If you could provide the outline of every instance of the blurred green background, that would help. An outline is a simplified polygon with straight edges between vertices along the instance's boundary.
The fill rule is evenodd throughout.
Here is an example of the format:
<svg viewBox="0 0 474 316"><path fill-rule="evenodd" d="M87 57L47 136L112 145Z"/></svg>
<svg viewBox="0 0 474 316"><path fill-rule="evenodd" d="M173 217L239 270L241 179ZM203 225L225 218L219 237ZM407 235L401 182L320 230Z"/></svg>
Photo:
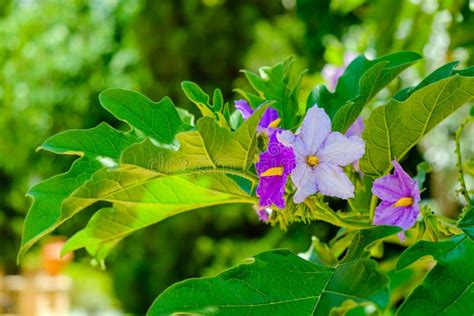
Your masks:
<svg viewBox="0 0 474 316"><path fill-rule="evenodd" d="M38 250L33 250L20 267L15 262L21 234L23 219L31 202L25 195L29 187L40 180L67 170L71 160L35 150L48 137L67 128L91 128L102 121L121 127L98 103L98 94L106 88L117 87L140 91L155 101L168 94L177 105L197 114L180 89L180 81L195 80L205 91L220 87L228 101L236 97L232 89L245 85L240 69L256 70L261 66L274 64L292 55L297 57L296 69L309 69L302 85L302 99L315 84L324 82L319 72L325 64L342 66L345 53L364 53L371 58L399 50L414 50L426 58L393 83L394 88L413 83L437 67L451 60L458 60L464 65L474 65L474 0L379 0L375 1L353 0L314 1L306 0L256 0L250 1L222 0L90 0L44 1L36 0L1 0L0 6L0 264L7 275L37 266ZM323 239L335 229L323 223L293 225L286 233L259 223L252 207L232 205L205 209L180 215L131 236L119 245L108 260L106 272L92 267L85 253L78 253L66 272L74 278L84 280L74 293L73 304L90 311L110 308L133 313L143 313L159 293L172 283L191 277L212 275L257 252L276 247L286 247L300 253L309 247L311 234ZM454 215L459 203L454 192L455 179L452 134L461 115L455 116L428 136L407 161L412 171L423 156L439 170L430 177L430 189L423 195L449 215ZM61 228L56 234L69 235L85 224L91 210ZM474 148L473 140L468 139L467 150ZM386 90L379 99L391 94Z"/></svg>

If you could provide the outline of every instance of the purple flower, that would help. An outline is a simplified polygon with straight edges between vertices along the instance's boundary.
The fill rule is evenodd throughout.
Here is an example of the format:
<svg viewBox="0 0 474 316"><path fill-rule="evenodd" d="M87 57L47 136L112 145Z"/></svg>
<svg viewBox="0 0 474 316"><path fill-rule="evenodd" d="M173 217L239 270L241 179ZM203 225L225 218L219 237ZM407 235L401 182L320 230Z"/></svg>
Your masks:
<svg viewBox="0 0 474 316"><path fill-rule="evenodd" d="M258 132L263 133L269 135L273 134L281 120L278 115L278 113L274 108L268 107L261 119L258 125L257 130ZM254 109L249 105L247 101L243 100L236 100L235 105L236 109L241 113L244 120L246 120L254 113Z"/></svg>
<svg viewBox="0 0 474 316"><path fill-rule="evenodd" d="M281 209L285 207L284 195L286 182L289 175L295 167L295 156L293 150L290 148L285 146L278 141L276 133L273 133L270 138L267 151L260 154L259 160L256 164L257 172L259 176L259 182L256 191L259 198L259 205L262 207L271 207L273 204L277 207Z"/></svg>
<svg viewBox="0 0 474 316"><path fill-rule="evenodd" d="M363 120L361 116L359 116L356 120L348 129L345 133L346 137L357 136L361 137L364 129L365 127ZM362 172L360 170L359 163L359 159L352 164L355 171L358 171L362 176Z"/></svg>
<svg viewBox="0 0 474 316"><path fill-rule="evenodd" d="M330 90L334 90L336 87L338 80L343 74L345 70L345 69L352 61L356 56L355 54L351 53L346 53L344 56L344 65L340 67L334 65L328 64L324 66L321 73L326 82L328 87Z"/></svg>
<svg viewBox="0 0 474 316"><path fill-rule="evenodd" d="M331 122L324 110L319 108L316 105L307 111L306 115L300 128L296 135L288 131L284 131L277 136L282 143L293 147L296 158L296 167L291 176L293 182L297 189L294 198L294 203L301 203L309 196L315 193L319 192L325 195L338 197L343 199L347 199L354 196L354 186L341 168L361 158L365 150L365 146L364 142L360 137L356 136L347 137L338 132L331 132Z"/></svg>
<svg viewBox="0 0 474 316"><path fill-rule="evenodd" d="M395 170L393 175L388 175L375 180L372 187L372 193L383 201L376 207L373 223L376 225L385 225L398 226L406 230L414 225L420 211L419 207L420 193L417 181L412 179L403 169L395 159L392 163ZM403 239L404 236L402 232L399 239Z"/></svg>

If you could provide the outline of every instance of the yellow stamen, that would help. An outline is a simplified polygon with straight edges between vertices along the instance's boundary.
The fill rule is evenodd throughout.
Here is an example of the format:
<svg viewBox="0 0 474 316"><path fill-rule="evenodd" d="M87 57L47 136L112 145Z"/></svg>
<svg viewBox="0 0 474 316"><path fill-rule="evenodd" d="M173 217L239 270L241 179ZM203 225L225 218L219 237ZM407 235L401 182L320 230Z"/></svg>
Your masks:
<svg viewBox="0 0 474 316"><path fill-rule="evenodd" d="M397 202L393 204L393 207L401 206L405 207L406 206L411 206L413 203L413 198L409 197L402 197L404 198L400 198Z"/></svg>
<svg viewBox="0 0 474 316"><path fill-rule="evenodd" d="M271 122L268 126L269 127L273 128L277 128L280 122L281 122L281 118L277 118L277 119Z"/></svg>
<svg viewBox="0 0 474 316"><path fill-rule="evenodd" d="M260 174L260 177L279 176L283 175L284 168L282 167L273 167L275 168L271 168Z"/></svg>
<svg viewBox="0 0 474 316"><path fill-rule="evenodd" d="M312 155L313 156L308 156L306 161L309 166L314 167L318 165L320 161L319 158L319 157Z"/></svg>

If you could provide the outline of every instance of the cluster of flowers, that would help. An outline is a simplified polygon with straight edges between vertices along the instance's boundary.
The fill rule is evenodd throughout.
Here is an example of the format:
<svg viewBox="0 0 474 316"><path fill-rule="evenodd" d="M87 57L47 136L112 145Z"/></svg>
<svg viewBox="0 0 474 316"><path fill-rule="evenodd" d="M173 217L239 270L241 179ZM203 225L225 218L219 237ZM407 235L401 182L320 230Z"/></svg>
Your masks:
<svg viewBox="0 0 474 316"><path fill-rule="evenodd" d="M317 193L343 199L354 198L354 186L342 168L352 163L358 171L357 161L363 156L365 149L365 144L361 137L364 126L362 119L358 118L345 135L332 131L330 119L324 110L315 105L308 110L298 131L294 134L289 131L278 128L280 119L276 110L272 108L267 109L258 125L258 131L267 135L269 139L267 150L260 154L256 167L259 178L259 182L256 190L259 200L257 211L261 220L266 222L273 208L285 209L285 189L289 176L296 190L293 196L294 203L302 203L310 196ZM394 225L406 230L415 224L419 211L420 193L417 182L408 175L397 162L393 161L395 170L393 174L376 179L373 184L372 193L383 201L376 208L373 223L377 225ZM235 102L237 109L241 112L244 119L248 119L254 111L245 100L239 100Z"/></svg>

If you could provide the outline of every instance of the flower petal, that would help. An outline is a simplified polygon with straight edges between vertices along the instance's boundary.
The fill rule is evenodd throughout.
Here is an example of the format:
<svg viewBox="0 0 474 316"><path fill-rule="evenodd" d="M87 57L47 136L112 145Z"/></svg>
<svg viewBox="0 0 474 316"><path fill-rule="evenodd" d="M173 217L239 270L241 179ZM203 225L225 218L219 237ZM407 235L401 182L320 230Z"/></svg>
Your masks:
<svg viewBox="0 0 474 316"><path fill-rule="evenodd" d="M273 204L282 210L285 207L284 194L287 177L285 176L270 176L268 177L260 178L256 191L256 192L259 197L259 205L265 207L271 207Z"/></svg>
<svg viewBox="0 0 474 316"><path fill-rule="evenodd" d="M291 132L286 130L281 131L283 132L277 134L277 138L280 143L286 146L292 147L294 151L297 161L302 163L306 161L306 155L307 157L305 146L302 140Z"/></svg>
<svg viewBox="0 0 474 316"><path fill-rule="evenodd" d="M317 188L315 178L315 173L313 169L309 167L306 163L298 163L291 176L293 182L297 189L293 199L295 203L302 203L309 196L317 192Z"/></svg>
<svg viewBox="0 0 474 316"><path fill-rule="evenodd" d="M235 108L241 113L244 120L246 120L254 113L254 109L250 106L246 100L240 99L242 100L237 100L233 103L235 103Z"/></svg>
<svg viewBox="0 0 474 316"><path fill-rule="evenodd" d="M302 139L305 145L307 155L314 155L318 150L331 131L331 122L328 116L324 110L319 108L315 105L307 111L306 115L300 128L298 132L298 137Z"/></svg>
<svg viewBox="0 0 474 316"><path fill-rule="evenodd" d="M277 110L273 109L275 108L268 107L265 111L259 123L259 127L262 128L266 128L273 122L279 118Z"/></svg>
<svg viewBox="0 0 474 316"><path fill-rule="evenodd" d="M294 142L295 142L297 137L291 132L287 130L283 130L283 131L277 134L277 138L280 143L286 146L293 146Z"/></svg>
<svg viewBox="0 0 474 316"><path fill-rule="evenodd" d="M345 166L358 160L362 157L365 151L365 143L361 138L357 136L353 136L348 138L338 132L331 132L323 144L321 148L317 153L317 155L322 162L329 162L336 165L341 166Z"/></svg>
<svg viewBox="0 0 474 316"><path fill-rule="evenodd" d="M392 175L388 175L377 179L373 182L372 193L382 200L390 202L392 204L399 200L399 199L403 197L408 197L405 194L404 188L398 176Z"/></svg>
<svg viewBox="0 0 474 316"><path fill-rule="evenodd" d="M345 134L347 137L356 136L362 136L363 131L365 127L363 120L361 116L359 116L354 122L347 130Z"/></svg>
<svg viewBox="0 0 474 316"><path fill-rule="evenodd" d="M319 192L325 195L330 196L338 197L342 199L346 199L354 197L354 187L353 185L340 167L326 162L322 162L314 170L316 178L316 184Z"/></svg>
<svg viewBox="0 0 474 316"><path fill-rule="evenodd" d="M411 196L413 190L415 194L417 191L419 196L419 190L415 190L419 187L418 186L417 182L410 177L396 160L395 159L392 163L394 167L394 176L398 177L401 185L405 194L405 196Z"/></svg>
<svg viewBox="0 0 474 316"><path fill-rule="evenodd" d="M418 216L419 212L419 208L418 204L413 204L412 206L402 207L394 207L393 203L386 201L382 201L377 207L375 211L374 221L373 221L375 225L385 225L398 226L405 230L406 230L414 225Z"/></svg>

